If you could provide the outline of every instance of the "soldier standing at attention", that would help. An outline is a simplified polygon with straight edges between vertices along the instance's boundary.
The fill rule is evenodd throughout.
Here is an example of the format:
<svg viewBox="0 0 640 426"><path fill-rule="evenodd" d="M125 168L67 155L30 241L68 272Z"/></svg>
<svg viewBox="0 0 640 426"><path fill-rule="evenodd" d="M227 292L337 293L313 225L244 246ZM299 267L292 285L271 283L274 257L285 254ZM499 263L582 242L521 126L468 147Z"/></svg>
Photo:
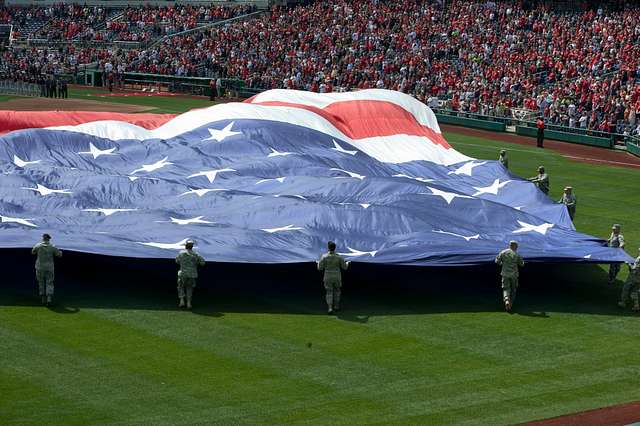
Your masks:
<svg viewBox="0 0 640 426"><path fill-rule="evenodd" d="M528 179L529 181L534 183L546 196L549 192L549 176L545 173L545 169L543 166L539 166L537 170L538 170L538 175L534 177Z"/></svg>
<svg viewBox="0 0 640 426"><path fill-rule="evenodd" d="M571 219L573 221L575 216L577 200L575 195L573 194L571 185L564 188L564 192L559 202L564 204L567 208Z"/></svg>
<svg viewBox="0 0 640 426"><path fill-rule="evenodd" d="M625 308L630 298L633 302L632 310L636 312L640 312L640 303L639 299L640 287L640 248L639 250L639 256L636 258L634 263L629 265L629 274L625 283L622 289L620 300L618 304L621 308Z"/></svg>
<svg viewBox="0 0 640 426"><path fill-rule="evenodd" d="M495 260L496 263L501 266L501 282L503 293L503 299L506 311L510 312L515 301L516 293L518 285L519 267L524 266L523 258L517 253L518 243L512 240L509 244L509 248L504 250L499 253Z"/></svg>
<svg viewBox="0 0 640 426"><path fill-rule="evenodd" d="M335 253L336 245L333 241L328 241L328 253L323 254L317 264L317 269L324 272L324 276L323 280L326 292L326 301L328 308L328 315L340 310L341 284L341 270L347 270L350 262L346 262L341 256Z"/></svg>
<svg viewBox="0 0 640 426"><path fill-rule="evenodd" d="M193 251L194 241L192 240L187 240L185 244L185 250L181 250L176 258L176 262L180 267L178 273L177 288L179 300L179 307L185 307L185 295L186 297L186 305L187 309L192 309L192 301L193 289L196 285L198 274L198 267L201 267L205 265L205 260L197 252Z"/></svg>
<svg viewBox="0 0 640 426"><path fill-rule="evenodd" d="M625 242L624 241L624 236L620 233L621 225L615 223L612 227L612 233L607 241L608 247L624 249ZM620 270L620 264L616 263L611 263L609 270L609 284L613 284Z"/></svg>
<svg viewBox="0 0 640 426"><path fill-rule="evenodd" d="M35 266L37 279L39 287L39 293L42 304L51 305L54 292L54 257L62 257L62 252L50 243L51 236L45 233L42 237L42 241L34 246L32 250L32 254L37 256Z"/></svg>
<svg viewBox="0 0 640 426"><path fill-rule="evenodd" d="M507 169L510 167L508 165L509 161L507 157L507 153L504 149L500 151L499 156L499 160L503 166Z"/></svg>

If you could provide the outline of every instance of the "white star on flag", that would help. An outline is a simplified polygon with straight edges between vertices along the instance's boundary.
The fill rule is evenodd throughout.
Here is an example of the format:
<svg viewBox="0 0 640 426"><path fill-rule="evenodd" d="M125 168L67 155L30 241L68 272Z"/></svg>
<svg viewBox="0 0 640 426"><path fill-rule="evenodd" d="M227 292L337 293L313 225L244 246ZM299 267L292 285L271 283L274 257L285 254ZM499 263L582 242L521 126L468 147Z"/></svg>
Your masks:
<svg viewBox="0 0 640 426"><path fill-rule="evenodd" d="M128 179L132 182L133 182L139 179L141 177L133 176L127 176Z"/></svg>
<svg viewBox="0 0 640 426"><path fill-rule="evenodd" d="M285 231L299 230L303 230L304 228L299 227L295 227L293 224L282 227L276 228L261 229L261 230L269 233L273 233Z"/></svg>
<svg viewBox="0 0 640 426"><path fill-rule="evenodd" d="M19 156L14 155L13 160L14 164L19 167L23 168L28 165L37 164L41 162L41 160L29 161L25 161L18 157Z"/></svg>
<svg viewBox="0 0 640 426"><path fill-rule="evenodd" d="M372 205L369 203L348 203L342 202L344 203L337 203L340 205L358 205L366 209Z"/></svg>
<svg viewBox="0 0 640 426"><path fill-rule="evenodd" d="M379 250L367 251L363 251L357 250L347 246L347 248L349 251L349 253L337 253L343 256L355 257L358 256L367 255L367 254L374 258L378 251Z"/></svg>
<svg viewBox="0 0 640 426"><path fill-rule="evenodd" d="M419 177L415 177L409 176L405 174L395 174L397 175L393 175L393 177L401 177L410 179L415 180L426 183L428 182L432 182L435 180Z"/></svg>
<svg viewBox="0 0 640 426"><path fill-rule="evenodd" d="M272 152L269 155L268 153L268 157L274 157L281 156L285 156L295 154L291 152L280 152L272 148L270 148Z"/></svg>
<svg viewBox="0 0 640 426"><path fill-rule="evenodd" d="M460 167L454 171L451 171L447 174L452 174L463 175L472 176L472 172L475 167L486 164L486 162L482 162L476 163L472 161L469 161L464 164Z"/></svg>
<svg viewBox="0 0 640 426"><path fill-rule="evenodd" d="M467 242L473 239L479 239L480 235L478 234L471 236L466 236L459 234L445 231L441 230L434 230L431 232L437 233L455 236L458 237L465 239Z"/></svg>
<svg viewBox="0 0 640 426"><path fill-rule="evenodd" d="M130 174L134 174L141 171L150 172L154 171L168 165L172 165L173 163L172 162L168 162L168 157L164 157L164 158L155 163L147 165L142 165L142 167L131 172Z"/></svg>
<svg viewBox="0 0 640 426"><path fill-rule="evenodd" d="M550 223L544 223L540 225L534 225L523 222L518 220L517 222L522 227L512 232L512 233L537 232L543 235L545 235L548 229L550 229L555 225Z"/></svg>
<svg viewBox="0 0 640 426"><path fill-rule="evenodd" d="M590 259L592 255L590 254L583 256L583 258L588 259Z"/></svg>
<svg viewBox="0 0 640 426"><path fill-rule="evenodd" d="M162 249L173 250L180 250L184 248L185 244L188 239L186 238L182 240L175 243L169 243L147 242L138 242L136 243L141 244L143 245Z"/></svg>
<svg viewBox="0 0 640 426"><path fill-rule="evenodd" d="M207 129L210 133L210 137L203 140L204 141L216 140L218 142L223 142L226 138L237 135L242 134L242 132L236 131L231 130L235 122L231 122L221 130L213 129Z"/></svg>
<svg viewBox="0 0 640 426"><path fill-rule="evenodd" d="M354 155L359 151L353 151L347 150L342 147L334 140L332 140L334 144L334 148L330 148L335 151L348 154L353 156Z"/></svg>
<svg viewBox="0 0 640 426"><path fill-rule="evenodd" d="M216 222L214 222L203 220L201 219L205 216L199 216L194 218L188 219L179 219L171 217L170 218L170 222L173 223L180 225L201 224L212 224Z"/></svg>
<svg viewBox="0 0 640 426"><path fill-rule="evenodd" d="M237 170L230 168L224 168L224 169L201 171L192 175L188 176L188 178L192 178L202 176L206 176L210 183L213 183L218 173L229 172L234 172Z"/></svg>
<svg viewBox="0 0 640 426"><path fill-rule="evenodd" d="M94 159L96 159L102 155L116 155L112 153L117 149L115 147L109 149L101 150L95 146L91 143L90 142L89 147L90 151L84 152L78 152L78 154L85 154L92 155Z"/></svg>
<svg viewBox="0 0 640 426"><path fill-rule="evenodd" d="M24 187L21 188L23 189L29 190L40 193L40 195L45 196L47 196L55 193L64 194L71 194L73 193L68 190L64 189L60 190L52 189L46 187L38 183L36 188Z"/></svg>
<svg viewBox="0 0 640 426"><path fill-rule="evenodd" d="M336 171L340 171L349 175L350 177L355 178L362 180L366 177L363 175L358 174L354 172L352 172L337 168L332 168L329 170ZM335 177L338 178L346 178L344 177Z"/></svg>
<svg viewBox="0 0 640 426"><path fill-rule="evenodd" d="M285 177L281 177L277 178L272 178L262 179L259 181L255 183L255 185L260 184L265 182L274 181L278 181L279 183L283 183L285 179Z"/></svg>
<svg viewBox="0 0 640 426"><path fill-rule="evenodd" d="M421 193L419 194L426 195L430 195L439 196L443 198L447 203L447 204L451 204L452 200L456 198L465 198L472 199L473 197L465 195L461 195L456 193L452 193L440 190L435 188L430 187L426 187L432 192L431 194L427 193Z"/></svg>
<svg viewBox="0 0 640 426"><path fill-rule="evenodd" d="M125 212L136 211L139 209L132 209L124 208L126 209L114 208L93 208L89 209L83 209L83 211L88 212L96 212L104 214L105 216L109 216L119 212Z"/></svg>
<svg viewBox="0 0 640 426"><path fill-rule="evenodd" d="M509 180L502 182L501 183L499 179L495 179L495 181L490 185L486 187L473 187L473 188L478 190L479 191L475 193L472 195L477 196L486 193L497 195L499 190L507 184L513 181Z"/></svg>
<svg viewBox="0 0 640 426"><path fill-rule="evenodd" d="M9 217L0 215L0 222L3 223L15 223L25 225L31 227L36 227L38 226L29 221L33 220L31 219L26 219Z"/></svg>
<svg viewBox="0 0 640 426"><path fill-rule="evenodd" d="M201 197L210 192L213 192L226 191L226 189L217 188L215 189L208 189L204 188L206 189L192 189L188 191L178 195L181 196L192 194L195 194Z"/></svg>
<svg viewBox="0 0 640 426"><path fill-rule="evenodd" d="M526 206L517 206L513 208L517 209L515 210L520 210L524 207Z"/></svg>

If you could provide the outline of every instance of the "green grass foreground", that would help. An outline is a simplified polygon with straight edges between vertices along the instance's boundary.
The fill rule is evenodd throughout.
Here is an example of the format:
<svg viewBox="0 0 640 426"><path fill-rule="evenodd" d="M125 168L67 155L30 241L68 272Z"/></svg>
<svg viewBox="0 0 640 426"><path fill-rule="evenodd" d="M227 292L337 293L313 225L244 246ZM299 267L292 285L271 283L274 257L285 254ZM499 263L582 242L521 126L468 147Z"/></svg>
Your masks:
<svg viewBox="0 0 640 426"><path fill-rule="evenodd" d="M512 424L640 399L639 317L615 306L622 282L607 286L605 269L592 265L526 267L513 316L501 311L497 271L491 267L468 270L408 270L400 275L378 273L361 274L357 264L345 279L345 311L335 318L325 315L320 278L311 264L250 279L239 270L221 277L216 265L207 265L197 290L195 312L178 311L176 305L173 264L146 272L88 262L89 257L65 257L58 272L57 305L50 309L37 306L32 265L16 272L13 261L4 264L0 296L0 424L142 424L165 425L190 424L340 424L462 424L489 425ZM606 238L614 221L622 223L630 254L635 255L640 241L638 170L583 164L570 161L552 152L448 133L446 137L459 151L477 158L496 159L499 148L508 148L513 172L528 178L540 163L550 172L553 198L558 199L563 186L571 183L578 197L577 229ZM172 98L142 98L163 101Z"/></svg>

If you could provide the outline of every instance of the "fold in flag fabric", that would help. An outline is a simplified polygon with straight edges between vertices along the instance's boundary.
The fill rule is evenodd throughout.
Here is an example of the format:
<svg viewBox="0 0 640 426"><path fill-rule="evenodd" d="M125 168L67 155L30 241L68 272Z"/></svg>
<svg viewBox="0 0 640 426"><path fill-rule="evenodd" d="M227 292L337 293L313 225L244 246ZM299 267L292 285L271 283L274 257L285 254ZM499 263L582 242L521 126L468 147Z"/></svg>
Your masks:
<svg viewBox="0 0 640 426"><path fill-rule="evenodd" d="M325 251L328 239L337 242L339 252L352 261L406 265L470 265L490 262L515 238L527 262L622 262L632 260L623 250L608 248L604 240L576 232L565 207L551 201L531 183L509 173L499 162L472 159L453 149L444 138L432 110L414 99L398 92L379 90L324 94L273 89L241 103L220 104L142 126L114 116L80 124L13 131L0 138L0 248L30 248L44 232L52 234L58 247L75 251L127 257L171 258L189 238L196 240L196 249L210 262L284 263L312 261Z"/></svg>

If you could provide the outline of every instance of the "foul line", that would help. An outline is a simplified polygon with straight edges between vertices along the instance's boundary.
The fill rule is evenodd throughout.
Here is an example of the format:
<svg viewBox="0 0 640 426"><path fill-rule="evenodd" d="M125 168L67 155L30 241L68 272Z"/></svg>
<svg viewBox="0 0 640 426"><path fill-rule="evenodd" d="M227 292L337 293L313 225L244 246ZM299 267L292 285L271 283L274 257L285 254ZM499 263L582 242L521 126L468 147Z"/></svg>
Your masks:
<svg viewBox="0 0 640 426"><path fill-rule="evenodd" d="M615 161L584 157L563 154L557 151L549 152L539 152L535 150L515 149L509 147L507 151L523 152L536 155L550 155L557 154L565 158L566 158L591 162L597 162L606 164L626 166L629 167L640 168L640 164L634 163ZM449 142L453 145L473 146L477 147L486 148L489 150L502 149L504 145L499 146L483 144L478 144L458 142Z"/></svg>

